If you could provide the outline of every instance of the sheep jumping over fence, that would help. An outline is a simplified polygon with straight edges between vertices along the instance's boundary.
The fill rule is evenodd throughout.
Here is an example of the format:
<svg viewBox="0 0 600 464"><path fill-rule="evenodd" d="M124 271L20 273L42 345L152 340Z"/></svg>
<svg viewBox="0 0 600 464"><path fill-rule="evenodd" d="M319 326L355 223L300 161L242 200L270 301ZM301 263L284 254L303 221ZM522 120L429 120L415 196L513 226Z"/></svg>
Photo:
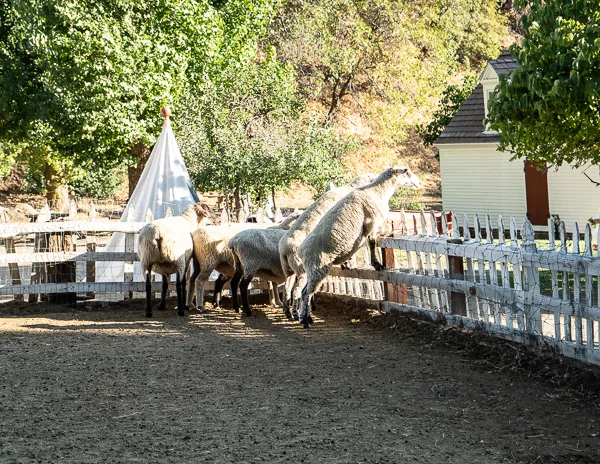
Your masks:
<svg viewBox="0 0 600 464"><path fill-rule="evenodd" d="M333 265L346 263L363 244L365 240L369 240L371 255L371 264L379 271L382 267L375 255L375 235L384 224L389 212L389 201L398 187L404 185L419 189L420 183L416 175L406 168L393 167L384 171L371 183L356 189L349 193L324 215L319 223L298 248L298 253L307 276L307 282L302 291L302 303L299 317L303 327L308 328L310 321L310 305L313 295L325 278Z"/></svg>
<svg viewBox="0 0 600 464"><path fill-rule="evenodd" d="M192 234L200 225L204 224L211 213L208 207L199 203L188 206L179 216L173 216L160 219L145 225L140 231L139 235L138 254L146 281L146 317L152 317L151 296L151 270L162 275L162 291L159 309L164 310L170 275L176 272L176 284L178 303L178 314L183 317L185 305L185 277L192 254L193 249Z"/></svg>
<svg viewBox="0 0 600 464"><path fill-rule="evenodd" d="M192 234L193 244L193 271L190 281L187 298L187 306L191 309L197 309L193 303L193 297L196 293L196 280L200 278L197 300L198 309L204 312L204 286L213 270L217 270L221 274L215 283L215 289L213 295L213 304L219 304L220 293L224 284L231 279L235 271L235 260L232 250L228 247L228 243L231 238L242 231L264 227L269 224L245 223L216 226L208 226L199 228ZM300 213L294 213L284 219L281 223L270 226L269 229L276 229L287 230L298 217ZM281 304L278 297L276 285L272 290L273 294L271 299L272 303Z"/></svg>
<svg viewBox="0 0 600 464"><path fill-rule="evenodd" d="M315 227L326 213L340 200L354 189L365 185L371 182L376 178L376 174L369 173L357 177L347 185L329 190L308 207L288 231L284 234L279 243L279 250L282 267L287 278L296 274L294 288L286 283L284 297L285 303L284 310L287 317L298 318L298 309L300 301L300 292L306 282L306 278L298 252L298 248L305 238ZM293 297L292 311L290 311L289 305Z"/></svg>

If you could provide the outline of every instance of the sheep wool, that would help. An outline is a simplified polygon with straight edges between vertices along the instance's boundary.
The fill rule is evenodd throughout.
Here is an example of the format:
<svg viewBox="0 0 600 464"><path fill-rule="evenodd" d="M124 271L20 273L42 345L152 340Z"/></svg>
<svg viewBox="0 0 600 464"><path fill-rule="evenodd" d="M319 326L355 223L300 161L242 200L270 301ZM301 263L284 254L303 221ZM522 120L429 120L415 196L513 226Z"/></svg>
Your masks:
<svg viewBox="0 0 600 464"><path fill-rule="evenodd" d="M347 185L329 190L319 198L303 212L293 225L283 236L279 243L279 250L282 267L287 278L296 275L294 288L286 284L284 293L285 297L284 309L286 316L297 318L297 309L300 297L299 293L306 280L301 261L298 255L298 247L319 222L325 213L331 209L337 202L354 189L370 183L376 178L375 174L368 173L357 177ZM292 298L292 291L294 292L293 299L294 303L291 313L288 303Z"/></svg>
<svg viewBox="0 0 600 464"><path fill-rule="evenodd" d="M139 236L138 253L143 271L146 277L146 317L152 317L151 298L151 271L161 274L163 282L160 309L164 309L170 274L176 273L176 283L178 299L178 315L184 315L185 299L185 274L192 256L193 245L192 238L192 232L206 221L210 213L209 209L204 205L197 203L187 207L179 216L166 217L147 224L140 231Z"/></svg>
<svg viewBox="0 0 600 464"><path fill-rule="evenodd" d="M372 182L349 193L324 215L317 225L298 248L298 253L305 271L307 282L302 291L302 303L300 315L300 321L306 329L310 321L310 312L309 305L313 295L329 272L333 265L344 263L349 260L368 238L371 246L371 262L376 268L381 267L374 256L375 246L374 235L384 223L389 212L389 201L400 184L419 189L420 183L416 175L406 168L393 167L384 171Z"/></svg>

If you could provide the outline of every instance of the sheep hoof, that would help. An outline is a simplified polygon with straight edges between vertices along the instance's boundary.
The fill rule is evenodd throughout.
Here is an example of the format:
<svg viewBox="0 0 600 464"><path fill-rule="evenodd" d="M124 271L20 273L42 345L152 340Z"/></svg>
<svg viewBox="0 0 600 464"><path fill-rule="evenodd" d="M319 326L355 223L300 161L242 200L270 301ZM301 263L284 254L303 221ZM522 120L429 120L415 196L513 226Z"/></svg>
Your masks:
<svg viewBox="0 0 600 464"><path fill-rule="evenodd" d="M300 321L303 327L303 328L308 329L310 327L309 324L308 318L306 318Z"/></svg>
<svg viewBox="0 0 600 464"><path fill-rule="evenodd" d="M151 318L153 315L151 311L146 311L146 316L147 318Z"/></svg>
<svg viewBox="0 0 600 464"><path fill-rule="evenodd" d="M283 311L285 316L289 319L293 318L292 317L292 315L289 309Z"/></svg>
<svg viewBox="0 0 600 464"><path fill-rule="evenodd" d="M181 310L178 310L178 315L181 316L185 316L185 311L183 309L179 309Z"/></svg>
<svg viewBox="0 0 600 464"><path fill-rule="evenodd" d="M243 310L242 315L247 317L249 318L252 317L252 311L250 310L246 311L244 311Z"/></svg>
<svg viewBox="0 0 600 464"><path fill-rule="evenodd" d="M292 316L293 320L299 321L297 320L299 320L299 316L297 312L295 310L293 313L292 311Z"/></svg>
<svg viewBox="0 0 600 464"><path fill-rule="evenodd" d="M311 316L309 315L307 318L309 324L313 324L313 320Z"/></svg>

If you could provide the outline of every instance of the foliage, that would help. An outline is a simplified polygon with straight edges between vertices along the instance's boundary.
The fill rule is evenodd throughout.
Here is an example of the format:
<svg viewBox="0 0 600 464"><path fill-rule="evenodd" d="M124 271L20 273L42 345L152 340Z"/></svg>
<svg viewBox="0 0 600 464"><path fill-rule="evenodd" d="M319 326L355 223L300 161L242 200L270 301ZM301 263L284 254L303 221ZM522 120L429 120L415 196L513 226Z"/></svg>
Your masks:
<svg viewBox="0 0 600 464"><path fill-rule="evenodd" d="M69 182L69 186L76 196L94 198L106 198L115 196L122 189L125 170L122 168L101 168L94 169L79 169L79 175L74 176Z"/></svg>
<svg viewBox="0 0 600 464"><path fill-rule="evenodd" d="M331 127L323 127L304 112L304 104L297 94L296 76L293 69L280 63L271 50L262 56L250 62L242 69L238 66L223 73L223 79L206 83L197 94L190 92L185 104L177 135L191 176L199 190L218 191L228 194L251 195L260 201L265 201L272 192L288 188L295 181L322 188L332 176L340 174L342 157L350 145L336 137Z"/></svg>
<svg viewBox="0 0 600 464"><path fill-rule="evenodd" d="M431 112L439 95L446 86L448 76L453 75L460 69L467 70L476 68L483 60L498 54L503 37L507 34L506 17L499 10L495 0L483 0L475 5L471 0L397 1L387 0L376 2L345 0L289 0L282 7L271 31L270 42L276 45L280 59L293 65L297 71L300 88L309 98L319 100L324 108L325 120L334 119L343 105L355 104L374 130L381 145L393 147L405 138L409 129Z"/></svg>
<svg viewBox="0 0 600 464"><path fill-rule="evenodd" d="M159 108L166 103L176 108L183 89L208 77L217 78L222 68L246 61L254 46L256 34L263 30L278 1L231 0L215 7L207 0L181 0L174 2L155 0L0 0L0 140L23 145L20 154L32 167L52 172L52 182L63 183L68 180L74 165L86 165L95 169L130 161L130 149L137 143L152 144L160 130Z"/></svg>
<svg viewBox="0 0 600 464"><path fill-rule="evenodd" d="M425 209L421 197L423 190L421 189L417 190L410 188L399 188L394 194L390 200L390 209L395 210L399 210L403 209L409 211L416 211Z"/></svg>
<svg viewBox="0 0 600 464"><path fill-rule="evenodd" d="M465 77L462 85L450 85L442 92L442 96L437 110L433 114L431 122L425 126L423 125L417 125L416 130L419 135L423 140L424 145L428 147L432 146L461 106L471 93L477 84L478 80L476 75L470 74Z"/></svg>
<svg viewBox="0 0 600 464"><path fill-rule="evenodd" d="M580 165L589 162L596 164L600 162L600 8L595 0L558 0L550 2L535 1L519 2L530 7L529 14L523 17L522 22L525 36L521 43L513 45L510 50L517 60L518 68L507 76L500 76L500 82L491 101L488 121L491 128L501 133L500 149L510 152L515 156L533 160L545 160L558 166L565 162Z"/></svg>

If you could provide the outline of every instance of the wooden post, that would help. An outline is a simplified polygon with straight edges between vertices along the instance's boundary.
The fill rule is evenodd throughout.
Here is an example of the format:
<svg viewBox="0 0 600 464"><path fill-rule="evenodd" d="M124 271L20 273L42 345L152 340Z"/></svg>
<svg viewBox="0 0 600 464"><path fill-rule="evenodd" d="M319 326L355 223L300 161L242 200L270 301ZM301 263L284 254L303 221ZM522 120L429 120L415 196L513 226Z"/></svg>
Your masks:
<svg viewBox="0 0 600 464"><path fill-rule="evenodd" d="M535 307L531 304L534 295L539 295L540 289L539 271L537 267L528 266L524 266L525 273L525 277L523 285L523 290L528 298L524 306L524 312L526 320L525 328L529 332L538 335L542 335L542 326L541 311L539 307ZM529 221L525 220L522 227L521 235L522 239L521 248L525 251L535 253L537 249L534 239L535 237L533 227Z"/></svg>
<svg viewBox="0 0 600 464"><path fill-rule="evenodd" d="M41 283L61 283L76 282L76 262L72 261L49 263L46 266L46 281L42 280ZM48 252L69 252L76 251L76 244L72 232L53 232L44 234L44 241ZM66 293L48 293L48 302L60 304L72 304L76 303L76 292L70 292ZM58 218L57 223L65 219Z"/></svg>
<svg viewBox="0 0 600 464"><path fill-rule="evenodd" d="M392 282L384 282L384 299L387 301L403 304L408 304L408 294L406 285ZM394 252L394 248L381 248L384 269L394 269L396 265Z"/></svg>
<svg viewBox="0 0 600 464"><path fill-rule="evenodd" d="M12 285L20 285L21 281L19 268L17 263L9 263L9 268L11 279ZM4 239L5 248L7 253L16 253L14 242L14 237ZM13 297L15 301L23 301L25 296L21 295L14 295Z"/></svg>
<svg viewBox="0 0 600 464"><path fill-rule="evenodd" d="M95 261L90 261L86 263L86 282L88 283L95 282L96 275L95 270ZM92 232L88 232L86 238L86 252L95 252L97 247L96 238L95 234ZM90 206L89 217L89 221L94 222L97 215L96 211L95 206L92 201ZM95 292L87 292L86 295L89 298L95 298Z"/></svg>
<svg viewBox="0 0 600 464"><path fill-rule="evenodd" d="M32 268L30 280L30 284L38 284L46 280L46 263L32 263ZM34 233L34 252L46 252L47 250L46 239L45 241L46 234L42 233ZM47 203L40 211L36 220L37 223L44 223L50 221L51 217L51 212ZM28 302L33 303L38 301L39 295L37 294L29 294L28 298Z"/></svg>
<svg viewBox="0 0 600 464"><path fill-rule="evenodd" d="M467 316L466 295L461 292L450 292L450 306L452 314L463 316ZM464 266L462 257L448 255L449 271L449 275L451 279L464 280ZM450 244L463 244L463 239L452 239L447 241Z"/></svg>
<svg viewBox="0 0 600 464"><path fill-rule="evenodd" d="M129 283L133 283L134 277L134 265L133 261L128 263L124 263L124 282ZM135 252L135 234L127 233L125 236L125 252ZM127 222L134 222L134 206L132 205L128 212L128 215L126 219ZM130 291L125 295L124 299L133 299L133 293L134 292ZM166 209L168 214L170 210L171 212L170 207Z"/></svg>

